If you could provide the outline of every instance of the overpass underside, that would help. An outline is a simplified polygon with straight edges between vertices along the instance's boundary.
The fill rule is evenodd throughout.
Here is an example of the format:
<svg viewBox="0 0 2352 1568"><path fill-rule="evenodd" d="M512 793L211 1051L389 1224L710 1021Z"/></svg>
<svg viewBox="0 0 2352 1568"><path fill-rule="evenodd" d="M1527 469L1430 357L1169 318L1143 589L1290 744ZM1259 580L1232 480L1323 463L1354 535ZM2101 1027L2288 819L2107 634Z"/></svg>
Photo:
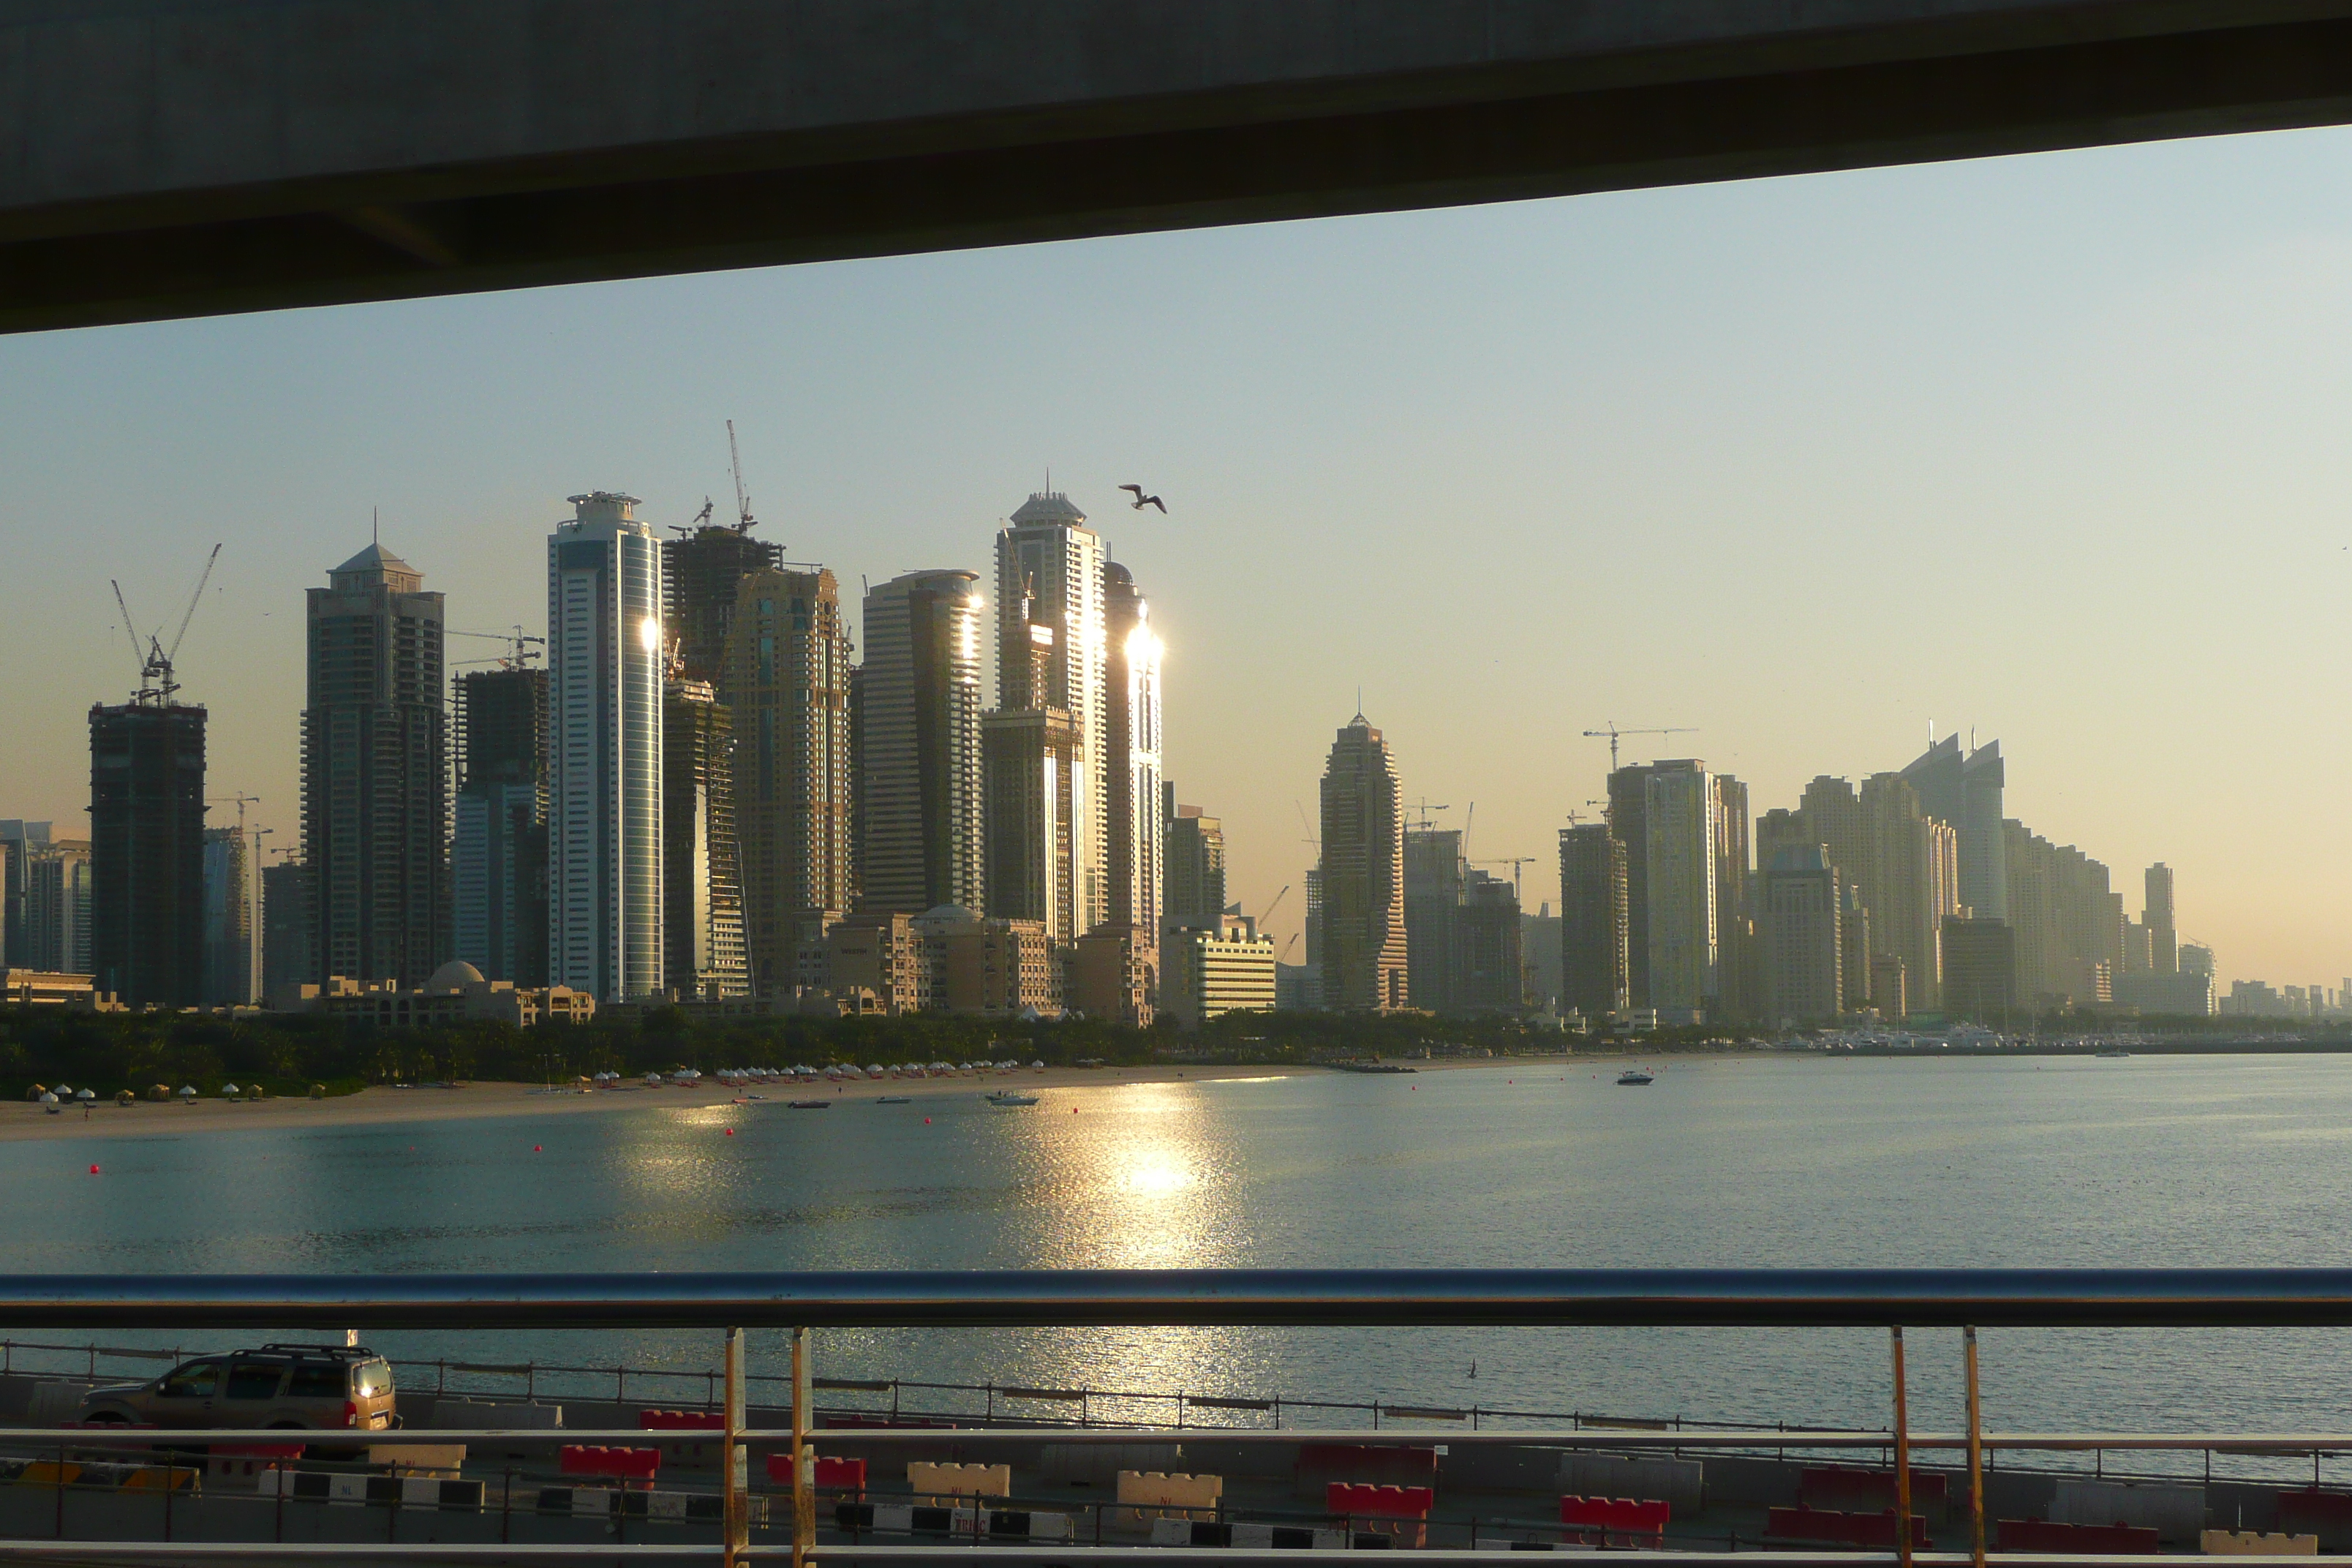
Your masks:
<svg viewBox="0 0 2352 1568"><path fill-rule="evenodd" d="M809 0L769 5L733 0L0 0L0 126L15 156L0 164L0 330L19 331L1492 201L2338 122L2352 118L2352 0Z"/></svg>

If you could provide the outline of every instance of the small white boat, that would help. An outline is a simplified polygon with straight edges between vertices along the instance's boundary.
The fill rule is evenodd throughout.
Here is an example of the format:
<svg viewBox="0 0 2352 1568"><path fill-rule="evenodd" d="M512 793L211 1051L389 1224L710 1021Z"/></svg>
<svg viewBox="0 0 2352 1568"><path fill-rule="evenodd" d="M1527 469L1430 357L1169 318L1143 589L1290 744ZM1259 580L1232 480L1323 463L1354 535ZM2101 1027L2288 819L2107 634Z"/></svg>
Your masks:
<svg viewBox="0 0 2352 1568"><path fill-rule="evenodd" d="M900 1095L886 1095L877 1098L876 1103L887 1105L905 1104L911 1103L911 1097Z"/></svg>
<svg viewBox="0 0 2352 1568"><path fill-rule="evenodd" d="M1040 1102L1038 1097L1032 1095L1024 1095L1010 1090L997 1090L986 1094L983 1098L992 1105L1004 1108L1035 1106Z"/></svg>
<svg viewBox="0 0 2352 1568"><path fill-rule="evenodd" d="M1648 1085L1654 1082L1654 1075L1639 1068L1626 1069L1615 1080L1616 1084L1622 1086L1629 1085Z"/></svg>

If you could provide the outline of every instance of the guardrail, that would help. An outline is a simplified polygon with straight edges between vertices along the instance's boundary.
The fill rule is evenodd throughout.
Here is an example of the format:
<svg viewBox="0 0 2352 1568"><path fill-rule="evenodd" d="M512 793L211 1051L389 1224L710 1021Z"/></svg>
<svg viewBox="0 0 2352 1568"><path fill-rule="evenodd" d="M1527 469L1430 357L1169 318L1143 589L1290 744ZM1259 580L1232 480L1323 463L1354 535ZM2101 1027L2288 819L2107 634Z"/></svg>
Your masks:
<svg viewBox="0 0 2352 1568"><path fill-rule="evenodd" d="M1803 1432L1786 1447L1891 1450L1896 1497L1896 1559L1911 1563L1910 1456L1915 1449L1960 1450L1967 1458L1974 1563L1985 1563L1982 1456L1993 1449L2227 1449L2294 1454L2352 1449L2352 1436L2334 1434L1985 1434L1977 1394L1976 1327L2352 1326L2352 1269L1879 1270L1296 1270L321 1277L0 1277L0 1327L360 1329L702 1327L725 1330L722 1563L784 1552L751 1542L747 1474L753 1447L784 1447L790 1455L793 1564L803 1568L815 1555L813 1384L806 1331L813 1327L1186 1325L1881 1327L1890 1331L1892 1432ZM1962 1433L1911 1434L1906 1421L1904 1327L1960 1327L1965 1334L1969 1424ZM1774 1447L1761 1431L1520 1430L1448 1432L1445 1441L1621 1449ZM745 1329L792 1331L792 1426L758 1430L746 1421ZM240 1554L383 1555L254 1543L74 1542L75 1557L168 1559ZM1427 1432L1218 1428L1217 1441L1426 1443ZM634 1430L509 1433L402 1431L401 1441L644 1442ZM972 1547L876 1546L824 1546L825 1559L922 1562ZM487 1548L396 1546L392 1556L530 1559L556 1553L503 1543ZM958 1441L981 1444L1069 1438L1070 1426L960 1428ZM1088 1428L1087 1441L1114 1444L1164 1442L1182 1428ZM1246 1561L1246 1552L1146 1547L1160 1563ZM860 1428L858 1445L936 1442L938 1430ZM693 1555L709 1550L643 1542L594 1547L593 1554ZM155 1434L80 1431L75 1446L153 1446ZM1139 1549L1068 1547L1028 1556L1074 1563ZM206 1431L205 1442L282 1442L284 1432ZM0 1443L56 1443L53 1430L0 1431ZM52 1542L0 1542L0 1556L58 1552ZM1480 1561L1470 1552L1412 1552L1428 1562ZM1854 1562L1853 1554L1797 1553L1783 1560ZM1684 1552L1652 1557L1700 1564L1718 1554Z"/></svg>

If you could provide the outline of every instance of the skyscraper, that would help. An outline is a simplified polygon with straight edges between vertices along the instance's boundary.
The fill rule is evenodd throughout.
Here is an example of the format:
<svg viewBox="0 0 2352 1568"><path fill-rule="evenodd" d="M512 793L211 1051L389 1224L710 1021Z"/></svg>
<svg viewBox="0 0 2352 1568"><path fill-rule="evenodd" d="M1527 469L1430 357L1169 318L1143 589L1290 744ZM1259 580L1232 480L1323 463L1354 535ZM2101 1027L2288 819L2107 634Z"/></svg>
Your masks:
<svg viewBox="0 0 2352 1568"><path fill-rule="evenodd" d="M91 949L95 987L132 1005L197 1005L203 994L203 882L205 708L173 701L167 676L164 686L143 690L128 705L93 707L89 711L91 743Z"/></svg>
<svg viewBox="0 0 2352 1568"><path fill-rule="evenodd" d="M1627 1007L1629 899L1626 848L1607 824L1583 824L1560 829L1562 1006L1595 1022Z"/></svg>
<svg viewBox="0 0 2352 1568"><path fill-rule="evenodd" d="M1225 853L1221 819L1205 816L1201 806L1177 804L1172 784L1162 782L1164 878L1163 930L1218 930L1218 921L1226 905Z"/></svg>
<svg viewBox="0 0 2352 1568"><path fill-rule="evenodd" d="M981 915L986 908L982 736L982 601L970 571L935 570L907 574L867 591L864 606L865 658L857 675L858 902L864 910L917 915L951 905Z"/></svg>
<svg viewBox="0 0 2352 1568"><path fill-rule="evenodd" d="M1410 1005L1402 895L1403 826L1398 776L1382 734L1360 713L1337 733L1321 783L1321 961L1324 1005L1337 1010L1389 1011Z"/></svg>
<svg viewBox="0 0 2352 1568"><path fill-rule="evenodd" d="M2148 868L2145 874L2144 923L2147 931L2151 971L2159 974L2179 973L2179 950L2174 910L2174 879L2172 870L2161 861Z"/></svg>
<svg viewBox="0 0 2352 1568"><path fill-rule="evenodd" d="M534 988L547 984L548 942L547 780L548 672L516 661L505 668L462 673L454 687L455 751L458 763L452 863L455 954L490 979Z"/></svg>
<svg viewBox="0 0 2352 1568"><path fill-rule="evenodd" d="M1714 830L1718 1015L1727 1019L1748 1018L1762 1003L1760 955L1754 949L1754 917L1749 906L1750 833L1749 796L1747 785L1731 774L1712 774L1715 795Z"/></svg>
<svg viewBox="0 0 2352 1568"><path fill-rule="evenodd" d="M1720 802L1712 774L1696 760L1654 763L1645 781L1647 930L1650 1005L1680 1020L1689 1020L1715 1005L1718 995L1717 864Z"/></svg>
<svg viewBox="0 0 2352 1568"><path fill-rule="evenodd" d="M253 982L253 886L250 879L249 845L238 826L225 826L204 830L203 900L204 912L203 1005L215 1006L249 1005L257 1001Z"/></svg>
<svg viewBox="0 0 2352 1568"><path fill-rule="evenodd" d="M1404 828L1402 892L1409 988L1414 1007L1441 1014L1455 1010L1451 978L1456 957L1457 927L1469 868L1463 857L1461 831L1418 825Z"/></svg>
<svg viewBox="0 0 2352 1568"><path fill-rule="evenodd" d="M1958 884L1957 900L1979 919L2009 920L2007 862L2001 829L2005 769L1997 740L1964 753L1957 733L1934 743L1901 773L1916 792L1924 813L1948 825L1955 831Z"/></svg>
<svg viewBox="0 0 2352 1568"><path fill-rule="evenodd" d="M1446 968L1447 1010L1458 1014L1517 1012L1526 1005L1521 911L1516 884L1475 868L1469 870L1462 887L1461 901L1452 920L1452 945Z"/></svg>
<svg viewBox="0 0 2352 1568"><path fill-rule="evenodd" d="M1149 623L1149 605L1125 566L1110 562L1104 565L1106 642L1104 765L1108 885L1106 923L1131 931L1138 962L1155 977L1165 885L1161 830L1161 644Z"/></svg>
<svg viewBox="0 0 2352 1568"><path fill-rule="evenodd" d="M992 917L1038 922L1051 948L1065 949L1087 930L1083 893L1088 871L1083 808L1086 795L1085 763L1076 724L1066 709L1045 700L1055 689L1051 675L1063 628L1035 616L1008 625L1000 616L999 679L1001 706L982 718L982 746L985 770L987 913Z"/></svg>
<svg viewBox="0 0 2352 1568"><path fill-rule="evenodd" d="M1110 906L1107 773L1109 745L1104 542L1064 493L1050 491L1033 493L996 537L1000 708L1008 712L1066 712L1072 747L1070 854L1075 874L1074 928L1082 932L1108 918ZM1033 628L1052 631L1041 676L1032 682Z"/></svg>
<svg viewBox="0 0 2352 1568"><path fill-rule="evenodd" d="M315 874L316 981L333 974L416 988L450 955L450 912L446 867L447 763L444 683L444 595L422 590L420 573L373 542L331 572L329 587L308 590L308 699L302 720L303 858Z"/></svg>
<svg viewBox="0 0 2352 1568"><path fill-rule="evenodd" d="M49 842L53 823L17 819L0 819L0 967L39 967L26 963L23 927L26 869L32 847Z"/></svg>
<svg viewBox="0 0 2352 1568"><path fill-rule="evenodd" d="M298 860L289 859L263 868L260 874L263 912L263 995L273 1007L289 989L309 984L315 968L308 947L316 928L311 913L309 868Z"/></svg>
<svg viewBox="0 0 2352 1568"><path fill-rule="evenodd" d="M782 544L751 538L746 527L702 523L680 538L663 541L663 622L688 678L714 683L718 700L733 707L728 649L742 582L755 574L782 566Z"/></svg>
<svg viewBox="0 0 2352 1568"><path fill-rule="evenodd" d="M1767 1024L1804 1023L1834 1020L1845 1008L1840 876L1820 846L1797 847L1777 846L1759 872L1759 937L1763 948L1764 993L1759 1008Z"/></svg>
<svg viewBox="0 0 2352 1568"><path fill-rule="evenodd" d="M58 839L31 846L25 868L23 947L11 961L17 966L46 973L91 973L91 895L90 847L88 840Z"/></svg>
<svg viewBox="0 0 2352 1568"><path fill-rule="evenodd" d="M763 994L826 983L824 933L855 902L850 646L834 574L823 568L767 567L745 575L738 585L717 698L729 712L733 736L732 788L735 836L741 847L741 896L752 985Z"/></svg>
<svg viewBox="0 0 2352 1568"><path fill-rule="evenodd" d="M679 673L666 682L662 732L664 990L681 1000L719 1000L746 995L751 988L733 802L730 714L709 682Z"/></svg>
<svg viewBox="0 0 2352 1568"><path fill-rule="evenodd" d="M1624 849L1627 892L1627 1005L1637 1008L1654 1006L1650 979L1646 796L1652 765L1636 764L1616 769L1608 776L1606 824Z"/></svg>
<svg viewBox="0 0 2352 1568"><path fill-rule="evenodd" d="M663 986L662 700L664 676L662 561L649 527L634 516L635 497L600 491L571 497L576 517L558 525L550 541L549 981L612 1002L655 996Z"/></svg>

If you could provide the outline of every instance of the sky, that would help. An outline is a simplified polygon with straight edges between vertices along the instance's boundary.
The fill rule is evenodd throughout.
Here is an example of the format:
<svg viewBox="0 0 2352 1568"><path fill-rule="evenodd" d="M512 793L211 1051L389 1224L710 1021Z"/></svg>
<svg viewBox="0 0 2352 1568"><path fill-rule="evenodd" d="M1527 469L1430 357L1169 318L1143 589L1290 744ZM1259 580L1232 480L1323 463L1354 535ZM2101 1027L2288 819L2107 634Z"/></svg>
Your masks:
<svg viewBox="0 0 2352 1568"><path fill-rule="evenodd" d="M273 847L299 843L304 592L369 540L371 513L463 629L543 628L545 537L579 490L625 489L658 527L731 495L724 421L733 418L761 532L857 586L915 567L990 569L994 529L1051 472L1137 575L1167 645L1165 770L1183 799L1224 820L1234 897L1288 941L1297 928L1322 758L1358 705L1391 741L1407 798L1470 830L1475 859L1523 858L1527 908L1557 897L1556 831L1604 791L1604 722L1694 731L1626 740L1626 760L1696 755L1749 782L1754 811L1791 805L1809 778L1894 770L1953 730L2003 744L2009 815L2108 864L2135 916L2147 863L2175 867L2181 936L2216 946L2221 976L2334 985L2352 971L2345 605L2352 581L2352 131L2329 129L1489 205L0 338L0 812L85 830L88 706L123 700L137 674L108 582L118 577L141 630L175 623L212 544L226 544L178 660L185 697L211 709L210 793L255 795ZM1132 480L1165 496L1170 514L1133 512L1115 487ZM494 641L452 638L452 658L495 657Z"/></svg>

